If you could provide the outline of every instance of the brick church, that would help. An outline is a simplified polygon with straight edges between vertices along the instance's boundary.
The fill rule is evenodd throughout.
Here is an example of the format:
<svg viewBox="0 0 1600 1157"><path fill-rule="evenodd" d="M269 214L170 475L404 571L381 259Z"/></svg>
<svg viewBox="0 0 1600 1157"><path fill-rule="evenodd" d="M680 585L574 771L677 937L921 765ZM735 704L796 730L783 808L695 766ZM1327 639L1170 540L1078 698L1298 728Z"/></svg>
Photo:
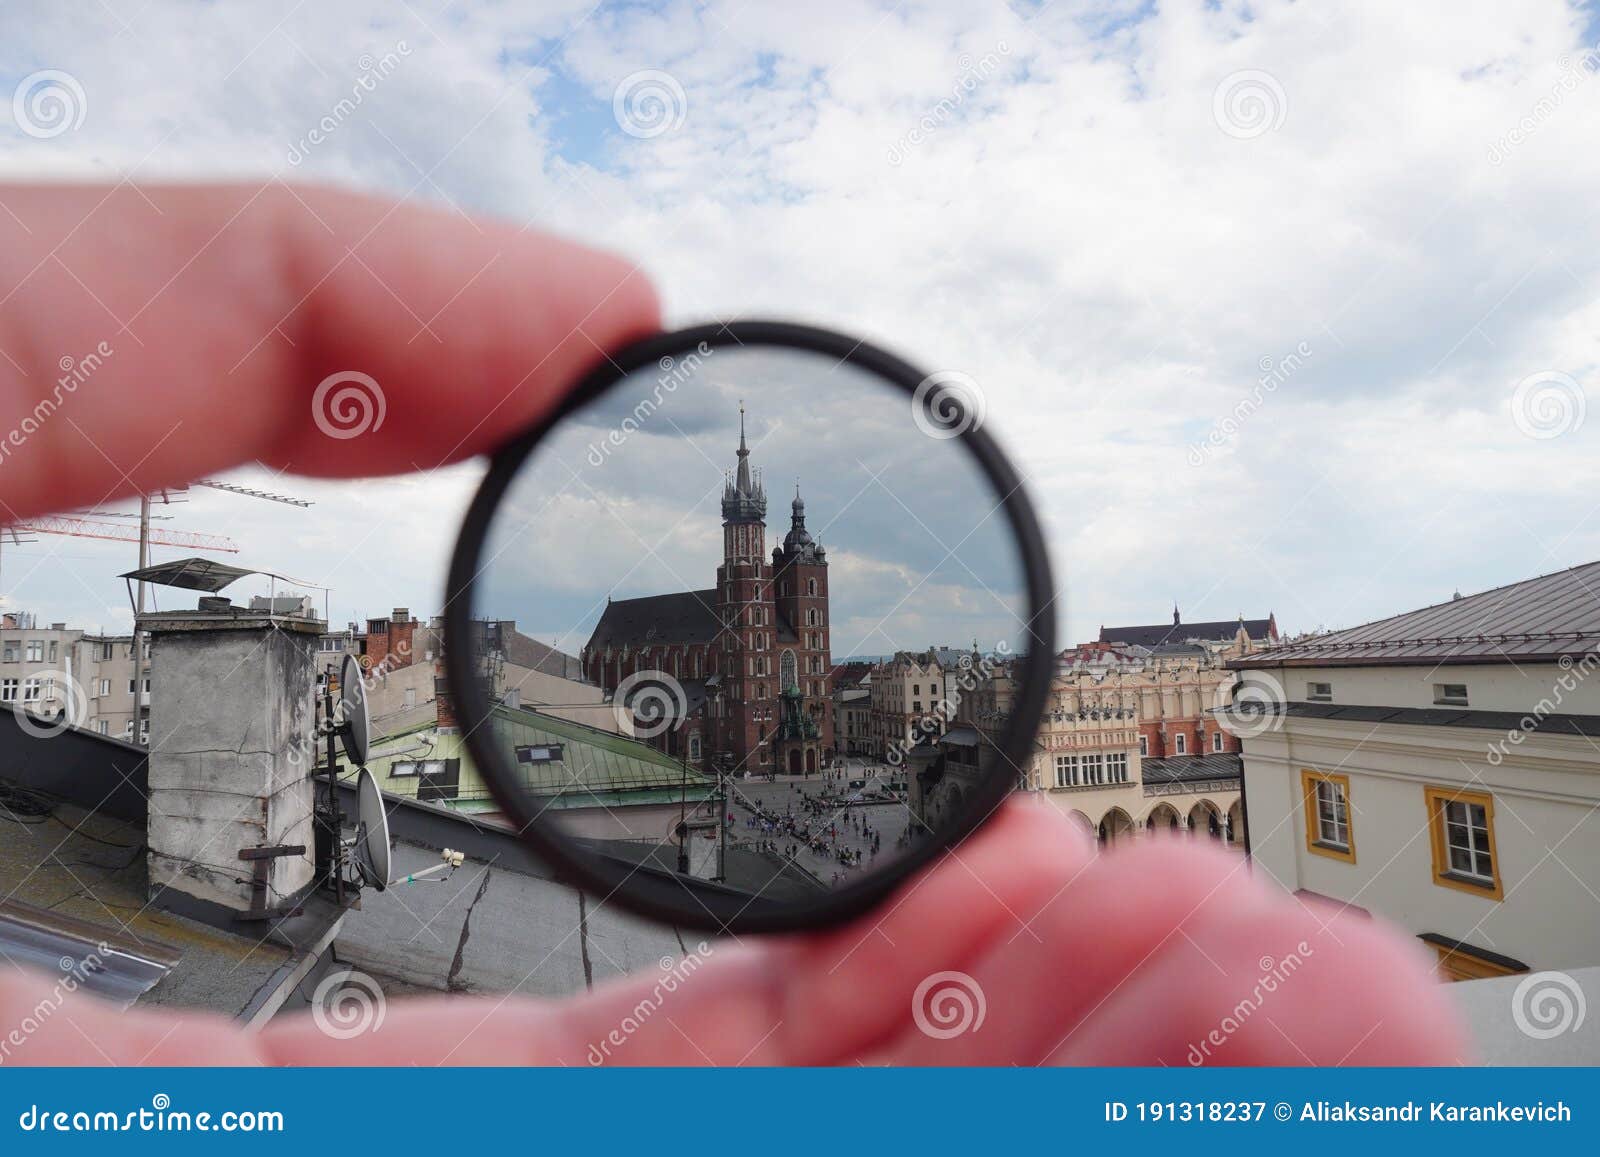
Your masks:
<svg viewBox="0 0 1600 1157"><path fill-rule="evenodd" d="M830 695L829 589L826 551L805 528L805 507L797 484L789 531L768 557L765 540L767 499L759 472L751 469L741 406L737 466L726 478L722 501L723 553L714 588L609 602L580 656L585 677L612 693L631 673L663 671L683 686L687 721L650 741L702 770L754 774L815 772L833 747L834 727Z"/></svg>

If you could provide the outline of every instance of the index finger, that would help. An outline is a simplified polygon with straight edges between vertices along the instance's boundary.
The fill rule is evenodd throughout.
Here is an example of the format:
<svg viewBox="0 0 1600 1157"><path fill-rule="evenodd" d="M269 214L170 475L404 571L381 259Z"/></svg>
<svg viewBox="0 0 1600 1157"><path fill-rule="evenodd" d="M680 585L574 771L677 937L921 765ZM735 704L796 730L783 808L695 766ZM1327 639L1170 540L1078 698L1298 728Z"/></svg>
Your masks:
<svg viewBox="0 0 1600 1157"><path fill-rule="evenodd" d="M318 475L358 475L428 469L485 451L540 416L605 350L657 328L659 307L648 281L633 264L531 229L343 192L293 188L274 181L260 186L14 186L0 189L0 510L13 519L181 483L248 461Z"/></svg>

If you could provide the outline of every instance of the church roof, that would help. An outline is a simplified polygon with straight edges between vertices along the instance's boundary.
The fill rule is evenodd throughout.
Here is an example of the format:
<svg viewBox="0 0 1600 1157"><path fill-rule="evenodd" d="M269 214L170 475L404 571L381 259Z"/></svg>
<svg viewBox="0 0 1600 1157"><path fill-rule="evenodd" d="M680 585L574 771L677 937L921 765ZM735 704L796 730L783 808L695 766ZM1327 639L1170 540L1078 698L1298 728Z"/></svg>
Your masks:
<svg viewBox="0 0 1600 1157"><path fill-rule="evenodd" d="M1242 626L1252 640L1268 639L1275 634L1274 620L1270 617L1259 619L1237 619L1197 623L1177 622L1138 626L1100 628L1099 642L1126 644L1152 648L1184 643L1194 640L1229 642L1233 640Z"/></svg>
<svg viewBox="0 0 1600 1157"><path fill-rule="evenodd" d="M717 612L718 592L712 589L613 601L608 604L586 645L589 651L670 643L709 643L717 638L722 628Z"/></svg>

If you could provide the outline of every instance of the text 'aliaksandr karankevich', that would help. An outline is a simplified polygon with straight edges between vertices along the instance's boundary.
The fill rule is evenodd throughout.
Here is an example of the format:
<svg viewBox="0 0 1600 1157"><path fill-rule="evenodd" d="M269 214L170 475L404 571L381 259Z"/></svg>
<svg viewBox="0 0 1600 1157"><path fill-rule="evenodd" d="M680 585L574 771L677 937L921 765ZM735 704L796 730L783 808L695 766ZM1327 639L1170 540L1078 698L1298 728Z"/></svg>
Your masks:
<svg viewBox="0 0 1600 1157"><path fill-rule="evenodd" d="M1342 1103L1306 1102L1297 1118L1301 1121L1329 1122L1506 1122L1571 1122L1571 1110L1564 1102L1523 1104L1497 1102L1482 1104L1435 1102L1425 1104L1413 1102L1391 1105L1359 1105L1347 1101Z"/></svg>

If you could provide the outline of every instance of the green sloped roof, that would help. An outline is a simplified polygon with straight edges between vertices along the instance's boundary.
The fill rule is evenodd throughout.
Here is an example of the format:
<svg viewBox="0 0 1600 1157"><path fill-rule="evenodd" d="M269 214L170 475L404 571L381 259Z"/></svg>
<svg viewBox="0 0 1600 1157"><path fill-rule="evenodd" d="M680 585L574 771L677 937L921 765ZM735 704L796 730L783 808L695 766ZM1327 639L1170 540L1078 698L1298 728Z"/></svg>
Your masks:
<svg viewBox="0 0 1600 1157"><path fill-rule="evenodd" d="M546 763L515 764L530 795L561 797L551 805L572 807L673 801L686 793L689 799L704 798L712 786L710 779L639 740L600 730L538 712L501 705L494 709L491 721L497 744L508 750L523 746L561 745L563 759Z"/></svg>

